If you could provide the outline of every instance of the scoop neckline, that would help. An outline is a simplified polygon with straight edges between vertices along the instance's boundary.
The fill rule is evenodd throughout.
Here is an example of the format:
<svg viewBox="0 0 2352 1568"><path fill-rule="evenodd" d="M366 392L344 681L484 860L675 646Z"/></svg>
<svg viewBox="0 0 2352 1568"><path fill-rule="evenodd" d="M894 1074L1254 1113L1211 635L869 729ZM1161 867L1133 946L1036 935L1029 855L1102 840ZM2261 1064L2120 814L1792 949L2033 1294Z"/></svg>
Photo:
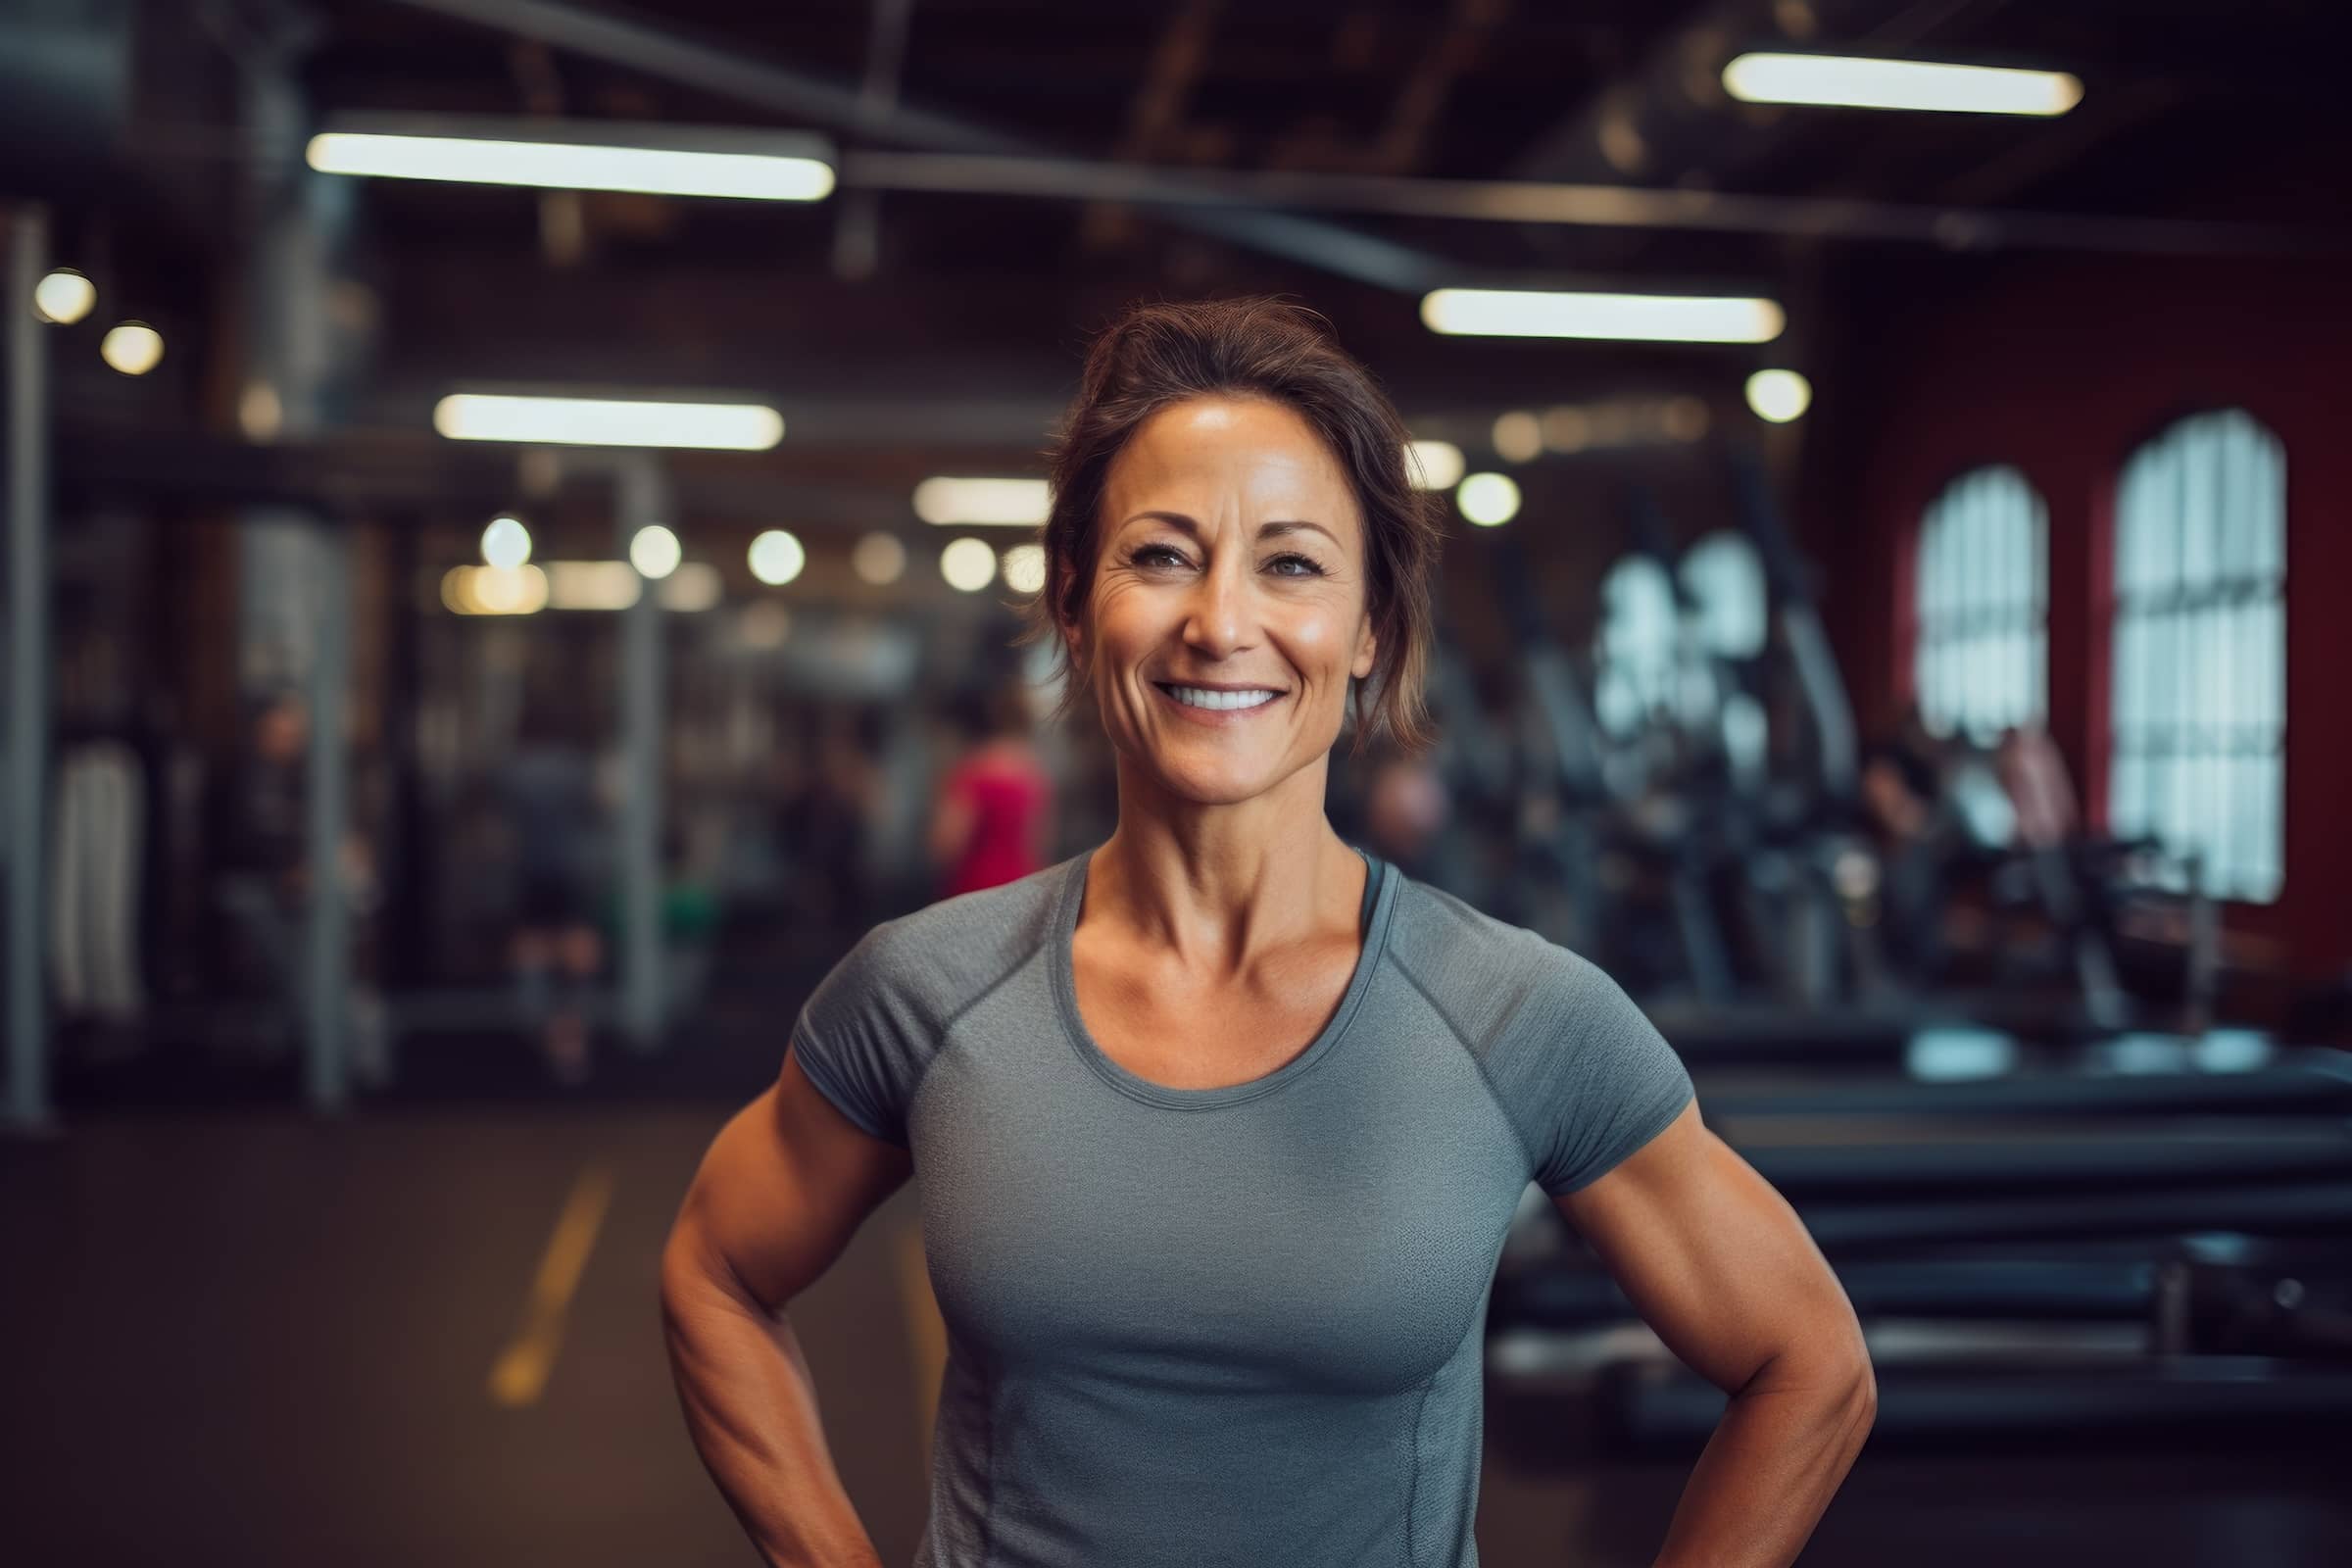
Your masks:
<svg viewBox="0 0 2352 1568"><path fill-rule="evenodd" d="M1312 1069L1341 1041L1359 1006L1384 952L1398 876L1388 861L1351 845L1379 882L1371 919L1361 938L1355 967L1339 1004L1322 1031L1305 1049L1270 1073L1235 1084L1196 1089L1165 1085L1133 1072L1102 1052L1086 1027L1075 996L1073 937L1094 850L1074 857L1063 872L1049 949L1055 997L1064 1032L1076 1054L1112 1088L1133 1099L1170 1108L1209 1108L1247 1102L1279 1089Z"/></svg>

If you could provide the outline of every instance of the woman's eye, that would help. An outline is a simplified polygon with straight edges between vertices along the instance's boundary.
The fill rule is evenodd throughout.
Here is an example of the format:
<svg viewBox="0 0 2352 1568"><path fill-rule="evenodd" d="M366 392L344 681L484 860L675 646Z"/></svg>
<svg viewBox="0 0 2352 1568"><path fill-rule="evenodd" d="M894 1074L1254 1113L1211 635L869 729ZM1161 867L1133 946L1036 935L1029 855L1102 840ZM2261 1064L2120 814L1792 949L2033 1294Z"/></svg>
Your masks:
<svg viewBox="0 0 2352 1568"><path fill-rule="evenodd" d="M1302 569L1284 571L1278 574L1298 576L1322 574L1322 567L1310 558L1295 554L1287 554L1276 558L1272 564L1279 566L1286 563L1293 564Z"/></svg>
<svg viewBox="0 0 2352 1568"><path fill-rule="evenodd" d="M1181 564L1183 560L1180 554L1172 548L1164 545L1148 545L1137 549L1129 559L1135 564L1146 564L1155 558L1163 558Z"/></svg>

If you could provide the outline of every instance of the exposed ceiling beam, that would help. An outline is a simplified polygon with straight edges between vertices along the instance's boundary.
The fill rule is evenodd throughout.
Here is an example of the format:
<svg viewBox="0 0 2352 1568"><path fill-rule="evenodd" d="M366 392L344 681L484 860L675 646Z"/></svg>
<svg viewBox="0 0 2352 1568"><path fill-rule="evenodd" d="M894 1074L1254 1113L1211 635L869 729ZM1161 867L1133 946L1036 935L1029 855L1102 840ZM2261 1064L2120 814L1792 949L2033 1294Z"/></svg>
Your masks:
<svg viewBox="0 0 2352 1568"><path fill-rule="evenodd" d="M1416 178L1280 171L1223 172L1044 158L871 151L843 154L840 174L844 185L899 190L1155 205L1178 211L1200 208L1319 210L1519 224L1752 233L1933 245L1947 250L2028 248L2144 254L2218 255L2337 254L2352 248L2352 234L2340 229L1889 203L1870 200L1763 196L1593 184Z"/></svg>
<svg viewBox="0 0 2352 1568"><path fill-rule="evenodd" d="M543 41L558 48L784 114L813 124L896 144L1022 157L1052 157L1057 150L959 116L894 101L878 114L859 89L732 50L689 39L650 24L553 0L397 0L402 4ZM1418 292L1449 278L1457 270L1419 251L1368 234L1282 212L1198 206L1167 209L1166 220L1239 245L1371 284L1403 292Z"/></svg>
<svg viewBox="0 0 2352 1568"><path fill-rule="evenodd" d="M860 129L884 119L898 100L914 0L872 0L865 74L858 96ZM880 219L880 192L870 189L846 194L839 205L833 250L834 275L848 280L869 277L879 266Z"/></svg>

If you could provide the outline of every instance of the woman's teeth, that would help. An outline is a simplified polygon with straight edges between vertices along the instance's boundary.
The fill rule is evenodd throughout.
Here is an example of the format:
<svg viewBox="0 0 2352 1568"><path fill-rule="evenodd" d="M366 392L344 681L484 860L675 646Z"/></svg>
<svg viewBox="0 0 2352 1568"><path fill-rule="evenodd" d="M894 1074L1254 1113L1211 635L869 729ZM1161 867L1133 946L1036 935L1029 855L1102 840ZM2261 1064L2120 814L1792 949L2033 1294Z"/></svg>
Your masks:
<svg viewBox="0 0 2352 1568"><path fill-rule="evenodd" d="M1169 685L1161 688L1183 704L1199 708L1223 710L1254 708L1271 700L1276 694L1269 691L1217 691Z"/></svg>

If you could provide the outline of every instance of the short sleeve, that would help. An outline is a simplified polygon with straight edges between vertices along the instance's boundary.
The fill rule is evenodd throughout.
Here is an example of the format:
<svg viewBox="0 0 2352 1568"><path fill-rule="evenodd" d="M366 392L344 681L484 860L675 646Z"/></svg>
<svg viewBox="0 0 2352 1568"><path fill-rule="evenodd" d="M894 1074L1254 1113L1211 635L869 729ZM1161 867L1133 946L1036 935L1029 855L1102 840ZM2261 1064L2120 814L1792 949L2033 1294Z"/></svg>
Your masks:
<svg viewBox="0 0 2352 1568"><path fill-rule="evenodd" d="M1662 1132L1691 1101L1694 1089L1683 1062L1650 1021L1604 971L1572 952L1544 943L1540 981L1528 991L1512 1027L1512 1113L1528 1137L1536 1163L1534 1179L1548 1196L1561 1196L1592 1184Z"/></svg>
<svg viewBox="0 0 2352 1568"><path fill-rule="evenodd" d="M811 1083L854 1124L874 1137L906 1148L907 1107L935 1047L934 1008L927 1006L911 982L914 974L903 960L894 921L873 927L823 978L802 1007L793 1030L791 1052Z"/></svg>

